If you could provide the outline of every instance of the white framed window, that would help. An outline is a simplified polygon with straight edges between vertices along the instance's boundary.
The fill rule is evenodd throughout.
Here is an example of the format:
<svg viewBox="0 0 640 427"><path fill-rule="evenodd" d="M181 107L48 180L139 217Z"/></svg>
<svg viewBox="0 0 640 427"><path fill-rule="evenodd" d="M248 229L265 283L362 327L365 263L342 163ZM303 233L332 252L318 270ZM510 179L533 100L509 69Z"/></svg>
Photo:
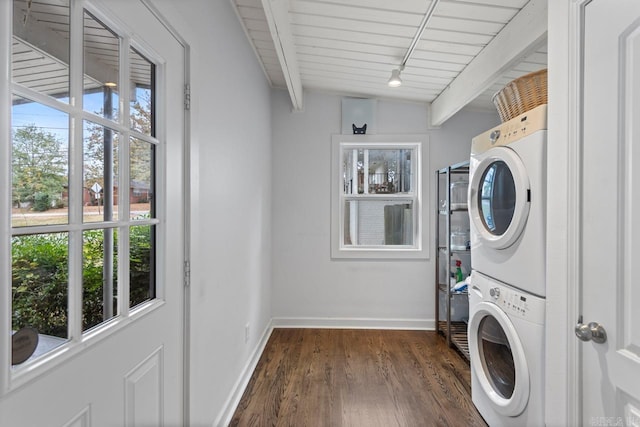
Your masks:
<svg viewBox="0 0 640 427"><path fill-rule="evenodd" d="M162 62L139 41L118 30L117 25L93 6L80 0L45 0L33 3L13 0L13 26L11 56L11 81L6 90L12 103L1 108L2 122L10 125L2 139L2 171L11 171L0 178L3 194L9 194L0 203L3 213L0 256L3 268L0 284L0 294L10 315L9 325L0 321L0 331L11 336L22 330L21 341L11 339L11 375L20 376L63 354L71 355L126 324L132 318L162 304L157 291L157 237L162 231L159 210L163 190L156 185L162 182L162 151L156 133L157 64ZM35 352L28 350L34 336L38 336ZM7 384L9 378L2 374L2 383Z"/></svg>
<svg viewBox="0 0 640 427"><path fill-rule="evenodd" d="M332 135L331 230L331 258L350 258L399 259L428 258L427 234L423 225L428 224L427 211L422 206L427 197L422 181L422 165L427 163L423 157L428 151L427 135Z"/></svg>

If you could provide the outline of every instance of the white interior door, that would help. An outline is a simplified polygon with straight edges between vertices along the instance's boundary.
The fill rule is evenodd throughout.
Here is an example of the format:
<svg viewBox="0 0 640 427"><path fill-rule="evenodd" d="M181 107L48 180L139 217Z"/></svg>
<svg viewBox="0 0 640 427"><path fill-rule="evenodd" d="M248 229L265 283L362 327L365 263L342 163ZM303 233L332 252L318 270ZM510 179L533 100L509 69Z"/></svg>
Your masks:
<svg viewBox="0 0 640 427"><path fill-rule="evenodd" d="M583 425L640 426L640 297L640 286L635 273L640 260L640 170L634 171L640 162L640 2L632 0L594 0L584 5L584 79L583 83L584 111L582 130L583 169L582 200L582 301L583 329L581 333L584 339L593 338L581 344L582 362L581 380ZM598 324L606 331L606 340L591 333Z"/></svg>
<svg viewBox="0 0 640 427"><path fill-rule="evenodd" d="M11 273L3 270L12 262L6 250L11 240L3 212L2 243L2 304L0 370L0 426L96 427L101 426L175 426L183 424L183 336L184 166L184 48L141 0L120 1L48 0L44 6L39 2L19 2L33 8L21 18L23 22L34 23L46 22L38 8L65 5L71 26L70 44L71 54L66 56L48 49L65 30L63 25L41 40L48 41L38 48L35 41L23 44L41 49L41 59L69 65L71 101L51 99L57 88L47 92L31 85L26 78L13 86L0 83L0 92L9 90L27 99L21 105L33 103L45 104L69 117L69 141L83 141L81 124L93 117L73 104L74 91L87 99L87 90L109 64L88 64L89 57L100 55L100 48L91 52L85 37L84 72L73 67L82 56L73 49L83 50L77 34L106 34L104 28L112 29L125 53L121 55L119 82L127 81L130 87L119 86L119 112L123 115L137 107L125 101L134 98L134 73L147 73L154 88L155 118L152 132L135 134L136 126L122 120L112 126L119 139L120 149L137 144L154 153L146 163L157 174L152 188L155 207L143 219L135 218L133 204L141 200L134 174L133 151L118 154L120 161L115 181L120 183L120 200L115 210L118 252L113 256L118 265L111 270L119 277L114 287L116 307L108 320L91 328L86 328L83 319L83 229L94 226L83 219L83 206L74 214L71 207L73 198L81 197L82 179L73 169L83 169L82 144L70 142L69 169L69 224L54 225L69 236L68 332L64 329L56 347L34 361L11 367L11 343L6 301L11 295ZM124 255L135 243L124 238L133 234L134 221L149 224L157 231L149 240L156 249L150 275L156 287L145 300L136 305L129 303L134 297L129 286L132 261ZM6 0L1 5L2 32L10 28L12 2ZM21 20L14 18L13 50L23 45L15 37ZM2 51L11 50L11 35L2 34ZM108 116L94 119L100 128L112 125ZM18 37L36 37L34 28ZM109 227L107 219L97 221L97 227ZM14 236L25 231L12 223ZM130 185L129 202L124 197L126 185ZM8 201L3 197L1 205L8 212ZM34 230L47 234L46 225ZM11 186L4 174L0 183ZM6 170L8 160L2 158L2 169ZM134 63L140 64L140 70L131 71ZM10 113L4 105L0 114ZM74 78L84 82L73 85ZM7 194L7 188L2 187L0 193ZM7 131L3 128L2 145ZM11 97L3 95L2 103Z"/></svg>

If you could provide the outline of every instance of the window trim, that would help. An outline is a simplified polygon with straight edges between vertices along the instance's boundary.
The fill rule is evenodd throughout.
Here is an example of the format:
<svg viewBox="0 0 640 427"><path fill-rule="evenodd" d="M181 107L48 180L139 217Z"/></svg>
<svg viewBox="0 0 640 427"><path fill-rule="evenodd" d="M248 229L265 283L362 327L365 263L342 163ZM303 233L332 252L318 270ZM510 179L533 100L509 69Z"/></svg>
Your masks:
<svg viewBox="0 0 640 427"><path fill-rule="evenodd" d="M344 135L338 134L332 135L331 156L331 259L429 259L429 230L426 226L429 222L429 209L425 209L425 201L429 200L429 186L423 183L423 169L428 163L429 144L428 135L420 134L360 135ZM343 184L341 179L342 165L342 151L345 146L349 147L353 146L365 148L409 148L417 150L414 162L415 172L412 184L416 186L413 195L397 194L371 195L351 195L346 197L343 192ZM352 200L363 199L369 200L378 198L383 199L413 200L414 218L414 246L344 246L343 241L344 219L343 210L344 200L348 199Z"/></svg>

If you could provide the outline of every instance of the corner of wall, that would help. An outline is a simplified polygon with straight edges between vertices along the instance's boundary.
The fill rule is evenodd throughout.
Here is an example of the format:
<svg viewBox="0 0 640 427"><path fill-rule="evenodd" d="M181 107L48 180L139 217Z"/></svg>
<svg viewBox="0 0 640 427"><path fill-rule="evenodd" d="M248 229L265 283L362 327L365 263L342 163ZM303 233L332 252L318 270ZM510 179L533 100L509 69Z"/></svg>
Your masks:
<svg viewBox="0 0 640 427"><path fill-rule="evenodd" d="M228 426L231 421L236 409L239 404L244 392L247 387L255 369L265 348L273 329L272 323L270 320L261 337L244 367L240 376L236 382L223 406L221 411L216 418L213 424L214 427Z"/></svg>

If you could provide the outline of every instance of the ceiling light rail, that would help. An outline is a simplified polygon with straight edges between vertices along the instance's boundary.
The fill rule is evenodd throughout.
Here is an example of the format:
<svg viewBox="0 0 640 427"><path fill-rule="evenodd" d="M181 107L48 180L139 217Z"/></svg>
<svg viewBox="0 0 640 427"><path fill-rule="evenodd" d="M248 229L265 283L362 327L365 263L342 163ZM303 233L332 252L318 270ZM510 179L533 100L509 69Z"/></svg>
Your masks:
<svg viewBox="0 0 640 427"><path fill-rule="evenodd" d="M401 86L402 82L400 75L403 70L421 38L440 0L432 0L430 5L422 20L422 21L399 67L393 70L390 78L388 82L388 87L397 87Z"/></svg>

